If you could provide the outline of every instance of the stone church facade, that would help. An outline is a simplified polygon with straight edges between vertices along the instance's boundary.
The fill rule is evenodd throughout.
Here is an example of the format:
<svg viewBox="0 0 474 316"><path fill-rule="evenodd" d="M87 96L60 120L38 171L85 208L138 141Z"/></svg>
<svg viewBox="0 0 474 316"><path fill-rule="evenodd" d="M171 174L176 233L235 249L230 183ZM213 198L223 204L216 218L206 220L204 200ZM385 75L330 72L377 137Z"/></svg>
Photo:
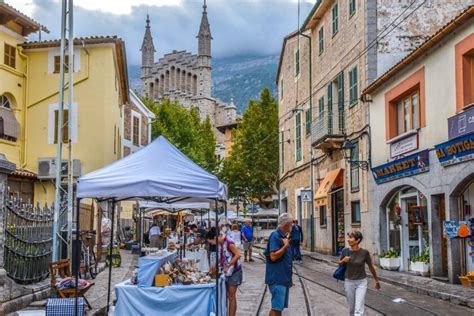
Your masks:
<svg viewBox="0 0 474 316"><path fill-rule="evenodd" d="M211 47L212 37L207 14L207 5L204 3L200 27L197 37L198 41L198 54L193 54L186 51L179 51L175 50L165 55L155 62L154 55L155 49L151 33L150 20L147 16L144 38L141 48L142 58L141 72L142 90L142 95L159 102L166 98L177 101L186 108L197 107L203 120L208 115L214 124L217 143L216 154L220 159L226 157L230 151L231 144L226 136L235 128L238 116L236 107L233 102L226 104L212 97L211 89L212 85L212 60Z"/></svg>

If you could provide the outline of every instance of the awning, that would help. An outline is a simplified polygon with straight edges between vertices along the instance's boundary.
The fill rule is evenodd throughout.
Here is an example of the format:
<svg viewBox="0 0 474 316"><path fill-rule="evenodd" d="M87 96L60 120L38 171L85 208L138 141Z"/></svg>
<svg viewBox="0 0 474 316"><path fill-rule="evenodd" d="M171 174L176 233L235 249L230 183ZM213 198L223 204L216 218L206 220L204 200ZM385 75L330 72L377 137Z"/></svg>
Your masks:
<svg viewBox="0 0 474 316"><path fill-rule="evenodd" d="M343 168L338 169L334 170L327 173L324 179L321 183L315 195L315 206L322 205L327 205L327 201L328 195L332 189L334 185L339 186L343 186L342 180Z"/></svg>

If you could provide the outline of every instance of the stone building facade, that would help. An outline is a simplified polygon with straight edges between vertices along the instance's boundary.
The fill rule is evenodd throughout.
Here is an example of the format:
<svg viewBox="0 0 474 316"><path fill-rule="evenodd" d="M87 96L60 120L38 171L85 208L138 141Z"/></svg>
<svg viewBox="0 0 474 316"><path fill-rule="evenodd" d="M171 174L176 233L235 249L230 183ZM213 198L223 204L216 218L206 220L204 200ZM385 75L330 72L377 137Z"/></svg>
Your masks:
<svg viewBox="0 0 474 316"><path fill-rule="evenodd" d="M399 1L394 7L390 1L362 0L341 1L333 0L317 1L301 28L301 34L293 33L285 38L276 80L280 94L280 200L282 210L291 212L302 221L307 236L305 245L308 249L313 235L314 250L325 253L338 254L345 245L345 234L352 229L361 230L366 237L362 246L375 253L379 250L376 235L379 228L371 216L372 207L368 198L371 154L368 105L360 100L360 92L378 77L383 70L391 67L396 61L388 52L393 40L397 42L397 59L410 53L421 39L433 34L436 29L428 25L443 25L466 7L467 2L449 2L441 0L428 2ZM313 164L313 213L310 202L301 202L301 188L311 188L310 160ZM434 6L441 14L429 15ZM306 35L310 37L312 46L310 54ZM309 59L311 55L311 76L309 70ZM306 126L310 126L310 134L306 134ZM343 144L352 149L343 150ZM309 91L311 77L311 99Z"/></svg>
<svg viewBox="0 0 474 316"><path fill-rule="evenodd" d="M373 176L369 176L371 214L372 222L381 229L373 234L380 252L391 248L399 251L400 271L415 270L410 260L424 252L430 253L427 275L459 284L458 276L474 270L474 245L472 237L459 234L445 233L444 224L447 219L455 228L464 222L469 229L474 229L474 218L471 209L474 199L474 110L474 8L473 5L425 41L414 51L364 90L364 99L370 100L370 115Z"/></svg>
<svg viewBox="0 0 474 316"><path fill-rule="evenodd" d="M175 50L165 55L155 62L154 58L155 48L151 32L150 20L147 16L145 33L141 49L142 57L141 73L142 89L142 95L158 102L166 98L177 101L186 108L197 107L202 118L209 116L215 128L215 135L217 140L216 155L222 159L231 148L227 148L232 142L225 141L225 132L228 128L233 129L238 118L237 109L233 103L226 104L212 97L212 55L211 48L212 36L208 19L207 6L204 2L202 17L197 37L198 41L198 54L193 54L186 51L179 51Z"/></svg>

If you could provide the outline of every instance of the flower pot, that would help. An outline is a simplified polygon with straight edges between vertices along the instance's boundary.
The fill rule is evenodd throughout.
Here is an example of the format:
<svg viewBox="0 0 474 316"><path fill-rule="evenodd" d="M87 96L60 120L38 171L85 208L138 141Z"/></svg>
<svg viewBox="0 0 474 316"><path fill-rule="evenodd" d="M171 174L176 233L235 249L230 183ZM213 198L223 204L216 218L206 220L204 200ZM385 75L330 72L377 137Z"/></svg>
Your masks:
<svg viewBox="0 0 474 316"><path fill-rule="evenodd" d="M428 276L429 274L430 269L430 265L422 262L420 261L416 261L418 262L410 262L410 270L417 273L422 275L423 276Z"/></svg>
<svg viewBox="0 0 474 316"><path fill-rule="evenodd" d="M400 257L395 257L397 258L380 258L380 265L382 269L390 270L394 271L399 270L401 264L400 261Z"/></svg>

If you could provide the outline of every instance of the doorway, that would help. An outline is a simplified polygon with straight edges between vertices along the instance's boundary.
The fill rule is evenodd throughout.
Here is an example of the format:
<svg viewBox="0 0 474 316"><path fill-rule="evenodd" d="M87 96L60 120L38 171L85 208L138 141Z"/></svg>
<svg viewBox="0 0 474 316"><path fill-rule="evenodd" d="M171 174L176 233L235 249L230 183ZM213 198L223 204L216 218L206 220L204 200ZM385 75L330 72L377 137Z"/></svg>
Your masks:
<svg viewBox="0 0 474 316"><path fill-rule="evenodd" d="M333 212L332 216L333 222L333 252L335 255L340 256L345 246L345 238L344 215L344 189L339 189L331 193L331 204Z"/></svg>

